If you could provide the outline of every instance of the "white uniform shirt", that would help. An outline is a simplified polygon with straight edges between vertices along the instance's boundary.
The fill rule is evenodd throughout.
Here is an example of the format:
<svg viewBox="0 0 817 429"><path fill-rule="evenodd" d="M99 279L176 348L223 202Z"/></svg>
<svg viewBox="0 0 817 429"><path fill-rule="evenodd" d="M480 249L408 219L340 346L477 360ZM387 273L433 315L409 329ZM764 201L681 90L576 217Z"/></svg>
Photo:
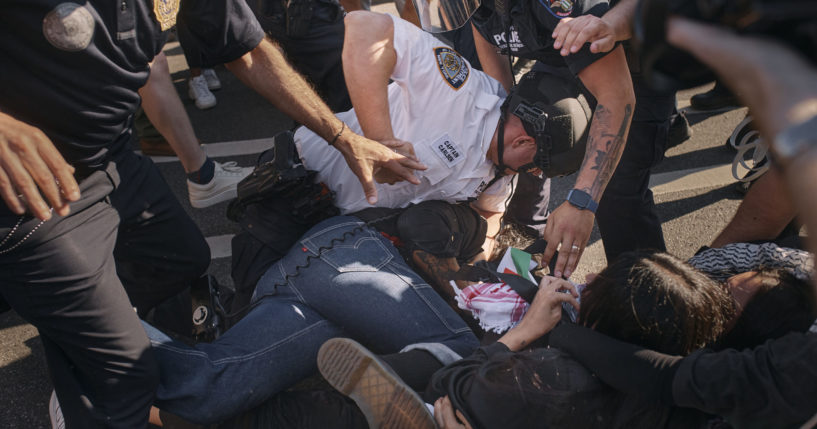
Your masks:
<svg viewBox="0 0 817 429"><path fill-rule="evenodd" d="M396 208L427 200L462 201L476 199L475 206L484 211L504 212L512 177L503 177L486 190L485 186L494 178L496 170L492 162L486 159L486 154L497 125L505 93L500 84L480 71L472 70L470 64L451 48L408 22L392 16L394 23L394 43L397 59L388 90L390 116L395 137L413 144L416 155L429 169L415 172L421 183L416 185L403 181L393 185L377 183L378 201L376 206ZM340 152L329 146L327 142L305 127L301 127L294 136L300 156L306 168L318 172L318 178L336 193L335 203L344 214L370 207L358 179L348 166ZM362 133L353 109L336 115L353 131Z"/></svg>

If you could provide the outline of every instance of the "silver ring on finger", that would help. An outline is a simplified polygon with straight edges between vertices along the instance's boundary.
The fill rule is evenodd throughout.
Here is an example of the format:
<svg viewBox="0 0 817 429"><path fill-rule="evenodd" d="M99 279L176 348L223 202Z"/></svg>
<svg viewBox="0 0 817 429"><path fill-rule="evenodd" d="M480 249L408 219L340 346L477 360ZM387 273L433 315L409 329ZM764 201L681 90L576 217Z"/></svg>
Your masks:
<svg viewBox="0 0 817 429"><path fill-rule="evenodd" d="M571 247L571 253L577 253L579 251L580 247L578 245L574 244Z"/></svg>

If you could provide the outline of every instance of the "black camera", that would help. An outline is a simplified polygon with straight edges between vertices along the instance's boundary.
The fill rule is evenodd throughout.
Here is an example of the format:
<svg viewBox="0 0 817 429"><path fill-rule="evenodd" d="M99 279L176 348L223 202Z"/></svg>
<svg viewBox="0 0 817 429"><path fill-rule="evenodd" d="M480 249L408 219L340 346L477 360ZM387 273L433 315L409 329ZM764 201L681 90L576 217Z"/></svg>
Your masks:
<svg viewBox="0 0 817 429"><path fill-rule="evenodd" d="M641 0L638 4L634 21L634 44L641 59L642 71L650 84L661 89L684 89L700 85L714 80L714 73L689 54L668 45L666 41L666 23L669 16L676 15L729 28L739 33L772 38L798 51L813 63L817 65L817 0Z"/></svg>

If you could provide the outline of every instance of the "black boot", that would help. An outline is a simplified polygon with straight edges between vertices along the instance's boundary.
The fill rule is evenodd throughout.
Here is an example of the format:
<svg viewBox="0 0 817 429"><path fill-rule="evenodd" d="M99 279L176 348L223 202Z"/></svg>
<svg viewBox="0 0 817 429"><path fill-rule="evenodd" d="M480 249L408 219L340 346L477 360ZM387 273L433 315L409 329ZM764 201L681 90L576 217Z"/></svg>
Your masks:
<svg viewBox="0 0 817 429"><path fill-rule="evenodd" d="M667 149L677 146L691 138L693 131L684 112L676 112L671 118L668 132L667 143Z"/></svg>
<svg viewBox="0 0 817 429"><path fill-rule="evenodd" d="M714 110L740 105L740 103L735 95L730 92L725 86L718 81L716 81L715 86L710 91L693 96L690 100L692 108L703 111Z"/></svg>

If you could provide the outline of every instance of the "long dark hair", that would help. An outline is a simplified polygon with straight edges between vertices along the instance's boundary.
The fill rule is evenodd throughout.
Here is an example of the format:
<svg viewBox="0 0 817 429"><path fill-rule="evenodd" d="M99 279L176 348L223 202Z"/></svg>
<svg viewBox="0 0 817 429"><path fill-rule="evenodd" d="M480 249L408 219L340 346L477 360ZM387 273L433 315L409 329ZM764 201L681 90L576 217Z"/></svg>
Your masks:
<svg viewBox="0 0 817 429"><path fill-rule="evenodd" d="M817 317L817 309L814 305L814 292L810 282L796 278L795 276L781 269L762 269L757 272L763 283L746 305L733 328L721 338L719 342L712 347L716 349L731 348L741 349L754 347L768 340L778 338L790 332L805 332L811 327Z"/></svg>
<svg viewBox="0 0 817 429"><path fill-rule="evenodd" d="M583 294L579 314L579 322L612 337L670 354L687 354L712 342L722 333L725 325L734 313L734 305L731 297L724 287L674 256L664 253L645 251L625 252L598 275L586 288Z"/></svg>

